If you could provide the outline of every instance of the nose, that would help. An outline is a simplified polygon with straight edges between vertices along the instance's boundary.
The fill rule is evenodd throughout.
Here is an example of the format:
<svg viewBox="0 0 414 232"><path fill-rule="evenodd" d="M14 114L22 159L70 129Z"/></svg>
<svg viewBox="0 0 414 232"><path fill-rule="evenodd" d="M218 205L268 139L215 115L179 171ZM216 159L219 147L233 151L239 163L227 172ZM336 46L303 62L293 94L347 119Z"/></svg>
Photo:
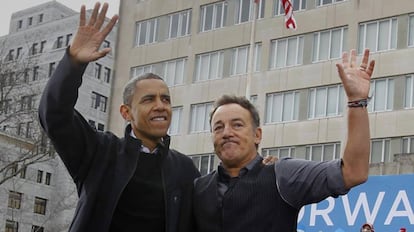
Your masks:
<svg viewBox="0 0 414 232"><path fill-rule="evenodd" d="M226 138L231 137L233 135L233 131L230 125L224 125L223 132L223 137Z"/></svg>
<svg viewBox="0 0 414 232"><path fill-rule="evenodd" d="M155 101L155 106L154 108L158 110L162 110L166 109L167 105L161 98L157 97Z"/></svg>

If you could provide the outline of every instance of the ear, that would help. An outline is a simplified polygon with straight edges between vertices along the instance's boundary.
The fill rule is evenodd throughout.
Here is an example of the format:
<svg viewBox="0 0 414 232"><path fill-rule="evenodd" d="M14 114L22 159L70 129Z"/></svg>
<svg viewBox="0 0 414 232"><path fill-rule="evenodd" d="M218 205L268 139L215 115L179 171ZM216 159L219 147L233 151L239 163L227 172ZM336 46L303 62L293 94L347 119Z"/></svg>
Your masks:
<svg viewBox="0 0 414 232"><path fill-rule="evenodd" d="M128 105L122 104L120 107L120 112L121 116L125 119L123 120L129 121L131 120L130 111L130 107Z"/></svg>
<svg viewBox="0 0 414 232"><path fill-rule="evenodd" d="M261 141L262 137L262 129L261 127L257 127L255 130L255 144L259 145Z"/></svg>

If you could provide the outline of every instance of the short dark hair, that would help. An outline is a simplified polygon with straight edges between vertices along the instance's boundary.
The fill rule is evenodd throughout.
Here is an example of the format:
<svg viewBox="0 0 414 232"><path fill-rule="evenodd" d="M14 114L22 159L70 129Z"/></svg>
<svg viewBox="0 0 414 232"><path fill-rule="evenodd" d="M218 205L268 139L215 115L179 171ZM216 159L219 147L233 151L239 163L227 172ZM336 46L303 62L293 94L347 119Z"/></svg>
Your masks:
<svg viewBox="0 0 414 232"><path fill-rule="evenodd" d="M232 95L223 95L215 101L212 111L210 113L210 126L211 124L213 115L220 106L230 104L237 104L244 108L244 109L248 110L252 118L253 129L254 128L256 128L260 126L260 119L259 114L256 108L249 100L244 97Z"/></svg>
<svg viewBox="0 0 414 232"><path fill-rule="evenodd" d="M164 82L165 82L161 77L153 73L145 73L141 75L133 78L128 81L128 82L125 86L123 92L123 104L128 105L130 105L132 101L133 96L135 92L137 82L142 81L140 80L154 79L161 80Z"/></svg>

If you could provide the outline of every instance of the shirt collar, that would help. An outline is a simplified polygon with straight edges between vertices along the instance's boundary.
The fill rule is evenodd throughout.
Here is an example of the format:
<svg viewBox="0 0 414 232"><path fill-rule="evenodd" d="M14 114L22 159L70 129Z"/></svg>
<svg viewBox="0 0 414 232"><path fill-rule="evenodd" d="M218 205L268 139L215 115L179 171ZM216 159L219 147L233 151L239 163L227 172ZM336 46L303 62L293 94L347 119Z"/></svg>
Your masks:
<svg viewBox="0 0 414 232"><path fill-rule="evenodd" d="M244 167L240 169L238 177L241 177L245 175L251 170L253 169L253 168L262 158L257 154L255 158L251 161ZM219 166L218 165L218 170L217 170L220 177L223 180L231 178L230 176L223 166L221 162Z"/></svg>
<svg viewBox="0 0 414 232"><path fill-rule="evenodd" d="M140 148L140 152L150 154L156 154L158 151L158 147L157 147L152 151L150 151L150 149L142 144L141 144ZM137 138L133 132L133 130L130 131L130 136L136 139L137 139ZM160 139L163 140L163 138Z"/></svg>

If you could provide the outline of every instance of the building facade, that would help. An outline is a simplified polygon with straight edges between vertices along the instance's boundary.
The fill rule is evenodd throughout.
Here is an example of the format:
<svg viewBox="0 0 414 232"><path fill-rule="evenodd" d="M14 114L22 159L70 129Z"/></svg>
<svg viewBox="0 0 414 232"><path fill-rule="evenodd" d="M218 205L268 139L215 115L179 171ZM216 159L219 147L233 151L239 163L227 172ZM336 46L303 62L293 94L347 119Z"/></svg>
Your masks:
<svg viewBox="0 0 414 232"><path fill-rule="evenodd" d="M346 98L334 64L341 61L341 53L355 47L360 56L364 48L370 48L376 67L372 79L371 92L372 98L368 108L370 121L372 151L370 156L371 174L393 174L414 172L413 158L414 142L414 68L411 61L414 56L414 3L410 0L401 0L397 2L381 0L292 0L295 18L298 26L297 30L285 29L283 9L279 0L261 0L255 5L253 0L228 0L222 1L200 0L150 0L123 0L120 6L120 18L115 69L117 74L112 93L109 129L121 135L125 124L119 115L118 108L122 101L122 88L129 79L145 72L154 72L163 77L171 88L173 115L170 131L173 147L192 157L204 175L215 168L219 161L215 158L209 131L208 115L214 100L224 93L248 96L259 109L263 131L263 139L259 149L260 154L269 154L281 157L288 156L313 160L329 160L340 157L346 138Z"/></svg>
<svg viewBox="0 0 414 232"><path fill-rule="evenodd" d="M73 216L77 201L77 193L74 185L62 162L55 153L46 136L42 133L38 124L37 110L41 94L45 85L60 61L77 30L79 23L79 13L55 1L51 1L46 3L13 13L10 23L10 30L8 35L0 37L1 49L1 66L0 131L0 174L0 223L0 231L12 232L23 231L41 232L46 231L67 231ZM75 107L97 130L105 131L108 123L109 101L113 76L114 49L111 53L98 61L89 64L85 72L82 86L79 91L79 99ZM104 41L103 46L115 48L116 27Z"/></svg>

